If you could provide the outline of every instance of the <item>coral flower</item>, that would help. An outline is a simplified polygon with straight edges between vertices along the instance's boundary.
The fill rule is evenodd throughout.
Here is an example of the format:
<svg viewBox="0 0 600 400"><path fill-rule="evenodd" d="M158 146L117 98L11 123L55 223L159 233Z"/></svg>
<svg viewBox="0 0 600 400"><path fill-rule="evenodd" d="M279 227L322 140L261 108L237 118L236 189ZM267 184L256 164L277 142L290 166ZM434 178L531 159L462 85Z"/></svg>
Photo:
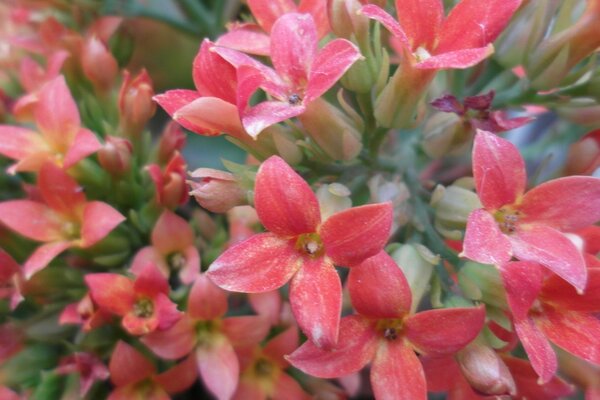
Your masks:
<svg viewBox="0 0 600 400"><path fill-rule="evenodd" d="M473 211L469 216L464 241L462 255L477 262L499 265L509 261L513 256L524 261L538 262L564 279L581 291L585 288L587 271L583 255L563 232L571 232L588 226L600 220L600 179L586 176L571 176L548 181L525 193L526 179L525 164L516 147L506 140L486 131L478 131L475 139L473 153L473 172L477 193L484 208Z"/></svg>
<svg viewBox="0 0 600 400"><path fill-rule="evenodd" d="M388 240L392 221L392 209L389 203L368 205L351 208L333 215L322 223L318 201L308 184L279 157L273 156L262 164L257 174L255 186L255 205L260 221L271 232L257 234L227 250L209 267L208 276L219 286L227 290L250 293L264 292L277 289L290 280L290 301L294 315L299 325L308 337L319 346L332 347L337 341L342 295L340 279L333 265L351 267L378 253Z"/></svg>
<svg viewBox="0 0 600 400"><path fill-rule="evenodd" d="M63 167L68 168L100 149L101 145L94 133L82 127L78 110L62 75L45 84L38 94L39 99L36 105L34 114L39 133L23 127L4 125L0 125L0 154L18 161L9 168L9 172L37 172L45 162L51 161Z"/></svg>
<svg viewBox="0 0 600 400"><path fill-rule="evenodd" d="M475 338L483 326L485 315L485 307L437 309L414 314L410 312L412 297L408 284L401 270L389 255L383 251L350 270L348 284L352 303L358 314L343 318L340 327L339 345L330 351L316 347L312 342L306 342L287 358L293 366L309 374L324 378L340 377L356 372L371 362L370 378L375 398L379 400L418 400L427 398L427 387L422 365L415 353L437 356L449 355L461 349Z"/></svg>
<svg viewBox="0 0 600 400"><path fill-rule="evenodd" d="M36 249L23 266L23 271L26 279L47 266L49 262L66 249L72 247L88 248L101 240L126 218L106 203L95 201L88 202L80 186L61 169L52 163L46 163L40 169L38 179L38 187L44 203L30 200L11 200L0 203L0 221L11 229L28 238L46 243Z"/></svg>

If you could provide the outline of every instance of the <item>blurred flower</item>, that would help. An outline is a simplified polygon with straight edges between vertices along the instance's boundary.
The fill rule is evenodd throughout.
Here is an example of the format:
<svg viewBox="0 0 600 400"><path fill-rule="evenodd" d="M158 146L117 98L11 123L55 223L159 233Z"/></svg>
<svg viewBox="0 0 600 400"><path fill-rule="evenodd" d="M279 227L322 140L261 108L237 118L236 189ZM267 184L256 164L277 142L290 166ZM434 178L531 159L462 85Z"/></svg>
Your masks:
<svg viewBox="0 0 600 400"><path fill-rule="evenodd" d="M161 206L170 209L174 209L178 206L186 203L189 198L185 180L186 176L186 162L179 152L175 152L169 162L163 169L157 164L152 164L146 167L155 186L156 192L156 202Z"/></svg>
<svg viewBox="0 0 600 400"><path fill-rule="evenodd" d="M146 124L154 114L156 109L156 105L152 100L154 93L152 80L144 68L134 79L128 71L124 71L124 78L119 93L119 97L120 129L124 136L129 137L138 137L143 130Z"/></svg>

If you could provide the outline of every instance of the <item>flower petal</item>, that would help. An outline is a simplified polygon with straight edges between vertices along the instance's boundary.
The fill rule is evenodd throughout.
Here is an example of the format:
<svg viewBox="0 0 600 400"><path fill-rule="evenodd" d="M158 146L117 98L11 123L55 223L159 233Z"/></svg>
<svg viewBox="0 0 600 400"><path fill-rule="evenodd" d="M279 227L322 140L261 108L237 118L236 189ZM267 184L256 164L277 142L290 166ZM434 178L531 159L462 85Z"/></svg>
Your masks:
<svg viewBox="0 0 600 400"><path fill-rule="evenodd" d="M23 271L26 279L28 279L36 273L44 268L56 257L65 250L73 246L72 241L60 241L58 242L53 242L42 245L35 250L26 261L23 266Z"/></svg>
<svg viewBox="0 0 600 400"><path fill-rule="evenodd" d="M154 353L163 359L172 360L178 359L187 355L192 351L196 343L196 333L193 321L186 315L185 315L170 328L162 331L155 331L139 339Z"/></svg>
<svg viewBox="0 0 600 400"><path fill-rule="evenodd" d="M252 14L259 24L266 32L270 32L274 23L282 15L296 10L296 6L292 0L248 0L247 2Z"/></svg>
<svg viewBox="0 0 600 400"><path fill-rule="evenodd" d="M593 312L600 312L600 268L589 268L587 283L584 294L578 294L572 286L564 280L556 275L552 275L545 280L541 296L545 301L553 304L561 308L572 311Z"/></svg>
<svg viewBox="0 0 600 400"><path fill-rule="evenodd" d="M53 209L62 214L76 216L79 209L85 205L86 199L83 189L79 184L62 169L57 166L53 163L48 162L42 166L39 172L38 183L42 198Z"/></svg>
<svg viewBox="0 0 600 400"><path fill-rule="evenodd" d="M236 105L225 101L216 97L200 97L178 109L173 115L173 119L187 128L198 134L208 136L213 136L225 133L236 136L242 136L245 134Z"/></svg>
<svg viewBox="0 0 600 400"><path fill-rule="evenodd" d="M508 304L513 314L516 319L522 319L526 317L532 305L537 298L541 290L543 277L541 267L538 263L523 261L517 262L510 262L503 265L500 268L503 284L506 290Z"/></svg>
<svg viewBox="0 0 600 400"><path fill-rule="evenodd" d="M534 370L529 362L525 360L505 355L502 358L512 374L517 385L518 392L518 396L526 399L549 398L555 399L564 398L568 398L574 394L574 386L565 381L557 376L555 376L546 383L540 384L537 374Z"/></svg>
<svg viewBox="0 0 600 400"><path fill-rule="evenodd" d="M151 362L132 346L120 340L113 350L109 365L110 377L113 384L118 387L124 386L138 382L154 374L155 368Z"/></svg>
<svg viewBox="0 0 600 400"><path fill-rule="evenodd" d="M522 345L525 350L533 368L540 378L539 382L544 383L549 382L556 372L558 367L556 355L550 344L531 318L514 321L515 330L520 340Z"/></svg>
<svg viewBox="0 0 600 400"><path fill-rule="evenodd" d="M298 382L285 372L281 372L276 380L274 387L274 392L272 396L272 400L308 400L314 398L304 391Z"/></svg>
<svg viewBox="0 0 600 400"><path fill-rule="evenodd" d="M213 283L206 274L200 274L191 289L188 300L188 313L192 318L202 320L210 320L218 318L224 315L227 311L227 293Z"/></svg>
<svg viewBox="0 0 600 400"><path fill-rule="evenodd" d="M325 350L308 341L286 358L293 366L308 374L322 378L333 378L347 375L360 370L373 358L378 342L375 332L369 320L356 314L342 319L340 325L340 334L338 345L331 351Z"/></svg>
<svg viewBox="0 0 600 400"><path fill-rule="evenodd" d="M548 181L538 186L526 193L519 208L524 215L522 219L522 224L531 223L547 225L562 231L574 231L592 225L600 220L600 179L595 177L581 176L571 176Z"/></svg>
<svg viewBox="0 0 600 400"><path fill-rule="evenodd" d="M81 229L82 243L82 247L88 247L93 245L103 239L122 222L126 219L122 214L106 203L97 201L93 201L85 204L83 215L83 221Z"/></svg>
<svg viewBox="0 0 600 400"><path fill-rule="evenodd" d="M521 0L490 0L486 1L472 0L461 0L452 10L444 22L440 34L440 41L436 49L440 52L444 52L485 46L494 41L498 35L502 32L521 3Z"/></svg>
<svg viewBox="0 0 600 400"><path fill-rule="evenodd" d="M158 268L158 267L152 264L146 264L140 271L134 282L134 291L138 294L152 298L161 293L165 295L169 295L170 288L167 280Z"/></svg>
<svg viewBox="0 0 600 400"><path fill-rule="evenodd" d="M243 111L241 115L244 128L248 134L255 138L265 129L270 126L302 114L306 109L304 105L293 105L288 102L276 101L265 101L258 104Z"/></svg>
<svg viewBox="0 0 600 400"><path fill-rule="evenodd" d="M260 316L239 316L235 317L229 317L222 320L221 330L228 338L231 344L236 347L257 346L262 340L266 338L270 328L268 321L264 318Z"/></svg>
<svg viewBox="0 0 600 400"><path fill-rule="evenodd" d="M343 39L335 39L329 43L319 51L312 65L305 94L303 101L305 105L322 95L338 81L354 62L361 58L360 50L354 44L347 40Z"/></svg>
<svg viewBox="0 0 600 400"><path fill-rule="evenodd" d="M410 287L401 269L387 253L382 251L376 255L366 260L350 270L347 283L353 308L360 314L374 318L398 318L410 311L412 298Z"/></svg>
<svg viewBox="0 0 600 400"><path fill-rule="evenodd" d="M277 156L273 156L262 163L256 176L255 191L255 207L261 222L269 231L281 236L295 236L305 233L315 232L320 222L320 211L317 199L310 187L284 160Z"/></svg>
<svg viewBox="0 0 600 400"><path fill-rule="evenodd" d="M379 400L427 400L427 387L423 368L418 358L412 348L401 340L395 341L381 340L372 363L370 378L374 396Z"/></svg>
<svg viewBox="0 0 600 400"><path fill-rule="evenodd" d="M86 275L84 279L90 290L90 294L95 303L101 308L114 314L122 316L126 314L132 309L134 300L133 289L133 284L132 280L122 275L111 273L97 273Z"/></svg>
<svg viewBox="0 0 600 400"><path fill-rule="evenodd" d="M0 285L1 285L10 280L13 276L15 274L21 270L21 268L18 263L14 260L12 256L1 248L0 249Z"/></svg>
<svg viewBox="0 0 600 400"><path fill-rule="evenodd" d="M429 355L444 355L456 352L472 341L480 332L485 321L485 306L468 308L452 308L428 310L411 316L405 320L405 336L415 347L421 353Z"/></svg>
<svg viewBox="0 0 600 400"><path fill-rule="evenodd" d="M0 202L0 222L9 228L26 237L35 240L45 242L60 240L63 238L62 229L62 222L57 214L50 208L44 204L37 202L26 200L12 200L10 201Z"/></svg>
<svg viewBox="0 0 600 400"><path fill-rule="evenodd" d="M585 289L587 277L587 269L582 254L570 240L562 233L552 228L541 225L537 225L518 230L515 234L510 236L514 255L521 260L528 261L538 262L570 283L581 292Z"/></svg>
<svg viewBox="0 0 600 400"><path fill-rule="evenodd" d="M298 348L299 336L297 327L293 325L269 340L263 349L263 353L278 364L283 370L289 366L287 360L284 358Z"/></svg>
<svg viewBox="0 0 600 400"><path fill-rule="evenodd" d="M526 183L526 173L524 161L518 150L512 143L489 132L478 130L474 141L473 156L473 173L475 180L477 193L484 207L490 211L494 211L507 204L512 204L523 194Z"/></svg>
<svg viewBox="0 0 600 400"><path fill-rule="evenodd" d="M215 97L232 104L236 104L237 82L235 68L218 54L210 49L215 45L209 40L204 38L198 53L193 62L192 72L194 83L200 95L208 97Z"/></svg>
<svg viewBox="0 0 600 400"><path fill-rule="evenodd" d="M476 65L494 53L494 46L490 44L485 47L472 48L453 51L443 53L432 56L416 64L414 68L423 69L434 69L438 70L449 69L464 69Z"/></svg>
<svg viewBox="0 0 600 400"><path fill-rule="evenodd" d="M38 126L48 141L58 148L66 149L70 147L71 143L80 127L80 118L77 106L68 88L64 77L61 75L44 85L39 94L39 101L35 109L35 119Z"/></svg>
<svg viewBox="0 0 600 400"><path fill-rule="evenodd" d="M388 241L391 230L393 215L391 203L370 204L345 210L335 214L326 220L322 225L319 231L325 247L326 254L333 260L336 265L351 267L380 252Z"/></svg>
<svg viewBox="0 0 600 400"><path fill-rule="evenodd" d="M181 89L170 90L162 94L154 96L153 100L157 102L172 118L177 111L186 105L192 102L200 97L200 94L196 91ZM203 128L198 126L182 117L181 117L176 121L190 131L197 133L202 134Z"/></svg>
<svg viewBox="0 0 600 400"><path fill-rule="evenodd" d="M227 400L231 398L237 386L239 377L239 364L238 359L231 344L223 337L216 337L214 342L208 345L198 347L196 351L196 357L199 373L207 389L219 400Z"/></svg>
<svg viewBox="0 0 600 400"><path fill-rule="evenodd" d="M154 312L157 318L158 322L157 329L162 330L168 329L171 327L182 317L183 313L178 310L176 304L170 300L168 296L162 293L158 293L153 300L154 304Z"/></svg>
<svg viewBox="0 0 600 400"><path fill-rule="evenodd" d="M294 316L300 327L307 337L319 347L330 348L337 343L342 303L342 291L340 278L332 264L326 258L322 257L311 261L305 260L303 265L292 279L290 285L290 302Z"/></svg>
<svg viewBox="0 0 600 400"><path fill-rule="evenodd" d="M159 252L165 256L178 251L180 252L184 249L193 244L194 240L194 235L190 226L187 221L180 217L170 210L165 210L158 219L152 231L151 238L151 243Z"/></svg>
<svg viewBox="0 0 600 400"><path fill-rule="evenodd" d="M172 367L166 371L154 377L154 381L156 382L165 390L170 394L176 394L185 391L193 385L197 378L197 369L195 366L196 362L194 357L190 356L181 362Z"/></svg>
<svg viewBox="0 0 600 400"><path fill-rule="evenodd" d="M294 88L301 88L308 79L310 69L317 52L318 37L314 20L310 14L287 13L281 16L273 25L271 32L271 59L274 67L281 77L290 82Z"/></svg>
<svg viewBox="0 0 600 400"><path fill-rule="evenodd" d="M468 218L463 245L463 250L460 254L461 257L465 257L481 263L488 264L500 265L510 260L512 256L511 241L502 233L493 217L485 209L479 209L472 212Z"/></svg>
<svg viewBox="0 0 600 400"><path fill-rule="evenodd" d="M257 25L248 23L243 23L235 25L217 39L216 45L225 47L249 54L264 56L268 56L270 52L270 36L261 29Z"/></svg>
<svg viewBox="0 0 600 400"><path fill-rule="evenodd" d="M389 14L386 11L375 5L367 4L361 8L359 12L369 18L374 19L380 23L400 41L402 45L409 49L411 47L406 33L397 21Z"/></svg>
<svg viewBox="0 0 600 400"><path fill-rule="evenodd" d="M266 292L249 294L248 297L249 302L253 310L258 314L267 318L272 325L277 325L280 319L282 308L282 301L281 296L278 290Z"/></svg>
<svg viewBox="0 0 600 400"><path fill-rule="evenodd" d="M436 41L444 16L444 10L442 1L438 0L396 0L395 4L399 22L407 36L411 41L413 49L420 47L427 49L431 49Z"/></svg>
<svg viewBox="0 0 600 400"><path fill-rule="evenodd" d="M7 125L0 125L0 154L5 156L14 160L20 160L40 151L47 151L48 149L40 135L29 129Z"/></svg>
<svg viewBox="0 0 600 400"><path fill-rule="evenodd" d="M212 263L207 273L209 277L217 286L230 291L236 291L249 293L262 292L274 290L284 285L296 272L301 265L302 261L301 257L294 247L294 243L280 238L269 233L255 235L244 241L228 249Z"/></svg>
<svg viewBox="0 0 600 400"><path fill-rule="evenodd" d="M82 127L78 132L66 153L63 163L64 168L68 168L74 165L81 160L90 155L98 151L102 146L95 134L91 131Z"/></svg>

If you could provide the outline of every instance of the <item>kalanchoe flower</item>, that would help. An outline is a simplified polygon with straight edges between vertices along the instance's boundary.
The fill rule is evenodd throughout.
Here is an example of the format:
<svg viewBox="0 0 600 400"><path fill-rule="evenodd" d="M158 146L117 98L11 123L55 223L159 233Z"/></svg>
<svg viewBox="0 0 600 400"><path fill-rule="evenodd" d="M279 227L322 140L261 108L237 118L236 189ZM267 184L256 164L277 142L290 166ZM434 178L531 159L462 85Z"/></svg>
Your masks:
<svg viewBox="0 0 600 400"><path fill-rule="evenodd" d="M152 99L154 93L152 80L144 68L140 73L132 79L130 72L125 71L122 85L120 89L119 96L120 129L125 136L131 137L135 137L139 136L148 121L154 114L156 109L156 105Z"/></svg>
<svg viewBox="0 0 600 400"><path fill-rule="evenodd" d="M579 296L572 287L555 275L544 279L543 270L539 264L525 261L507 263L501 269L503 281L506 288L508 303L512 312L515 329L534 369L540 378L540 382L548 382L557 371L557 359L549 341L569 352L589 362L600 365L600 321L595 314L600 313L600 269L594 268L588 270L588 283L585 294Z"/></svg>
<svg viewBox="0 0 600 400"><path fill-rule="evenodd" d="M68 374L75 373L79 374L79 397L84 398L96 381L103 381L109 378L109 370L98 357L90 353L80 352L66 357L61 360L57 369L56 372L60 374Z"/></svg>
<svg viewBox="0 0 600 400"><path fill-rule="evenodd" d="M25 278L29 279L34 273L44 268L59 254L68 248L73 247L88 248L101 240L126 218L106 203L95 201L88 201L80 186L61 169L52 163L46 163L40 169L38 179L38 187L44 203L30 200L11 200L0 203L0 221L11 229L28 238L46 243L36 249L23 266Z"/></svg>
<svg viewBox="0 0 600 400"><path fill-rule="evenodd" d="M109 396L107 400L140 400L144 399L161 400L171 400L171 394L183 392L193 385L197 377L197 373L193 365L193 358L189 357L166 371L159 374L152 362L133 347L120 340L113 351L109 364L110 377L115 388Z"/></svg>
<svg viewBox="0 0 600 400"><path fill-rule="evenodd" d="M119 69L117 61L111 53L108 47L100 38L95 35L90 35L83 43L81 51L81 64L84 75L89 79L98 93L103 94L107 93L111 88L118 74Z"/></svg>
<svg viewBox="0 0 600 400"><path fill-rule="evenodd" d="M351 267L378 253L388 240L392 219L391 204L374 204L351 208L335 214L322 223L318 200L307 183L280 158L275 156L262 163L257 174L255 188L255 205L260 221L270 232L255 235L227 250L210 266L208 276L219 286L227 290L251 293L275 290L290 280L290 301L294 315L304 333L319 346L332 347L337 341L342 296L340 279L333 265Z"/></svg>
<svg viewBox="0 0 600 400"><path fill-rule="evenodd" d="M247 204L247 193L236 180L234 175L228 172L207 168L199 168L190 173L190 176L198 181L192 180L187 182L192 187L190 193L203 208L215 213L224 213L236 206Z"/></svg>
<svg viewBox="0 0 600 400"><path fill-rule="evenodd" d="M171 211L165 210L158 219L151 233L151 246L144 247L137 253L132 263L131 270L134 274L139 274L148 263L155 264L167 279L172 271L177 273L181 282L186 285L194 282L200 272L200 255L194 243L194 234L192 229L186 221Z"/></svg>
<svg viewBox="0 0 600 400"><path fill-rule="evenodd" d="M131 335L143 335L157 330L164 330L170 328L181 318L182 314L177 310L176 305L168 297L170 289L166 278L161 274L156 266L150 263L143 268L135 279L131 279L125 276L113 273L86 274L85 281L90 290L91 297L101 310L123 317L122 325Z"/></svg>
<svg viewBox="0 0 600 400"><path fill-rule="evenodd" d="M478 130L473 151L473 171L477 192L483 207L472 212L468 219L462 256L482 263L500 265L509 261L513 256L524 261L538 262L560 276L582 292L585 288L587 271L581 252L564 234L590 225L600 220L600 179L586 176L572 176L548 181L525 193L526 173L524 162L517 149L513 144L488 132Z"/></svg>
<svg viewBox="0 0 600 400"><path fill-rule="evenodd" d="M163 165L168 163L168 162L173 156L175 152L180 152L184 146L186 141L186 136L181 126L176 121L171 121L166 124L162 132L157 149L157 157L159 164Z"/></svg>
<svg viewBox="0 0 600 400"><path fill-rule="evenodd" d="M271 33L271 47L270 54L274 70L237 51L216 46L214 50L237 68L238 92L237 103L245 130L253 137L257 137L259 133L269 126L304 113L309 104L320 97L337 82L353 63L361 57L359 50L355 45L344 39L336 39L326 44L324 48L318 50L318 39L316 27L313 18L308 14L289 13L280 17L273 26ZM262 102L250 107L250 99L259 86L276 100Z"/></svg>
<svg viewBox="0 0 600 400"><path fill-rule="evenodd" d="M163 207L170 209L174 209L178 206L186 203L189 197L185 181L186 177L186 162L179 152L175 152L166 166L162 168L157 164L152 164L146 167L155 186L156 192L156 203Z"/></svg>
<svg viewBox="0 0 600 400"><path fill-rule="evenodd" d="M350 270L348 284L352 303L358 314L342 318L339 343L332 351L322 350L309 341L305 343L287 358L293 366L309 374L324 378L340 377L358 371L371 361L370 379L376 399L417 400L427 398L427 386L422 366L414 350L424 355L441 356L455 353L475 338L483 326L485 315L485 307L440 309L411 314L410 310L412 298L409 286L401 270L389 255L383 251Z"/></svg>
<svg viewBox="0 0 600 400"><path fill-rule="evenodd" d="M233 346L255 346L268 334L269 324L262 316L247 316L223 318L227 310L227 294L212 283L203 273L198 277L189 294L187 312L181 320L168 330L153 333L142 338L142 342L160 357L167 359L178 359L187 355L193 351L196 368L207 389L220 400L229 400L236 389L239 378L239 362Z"/></svg>
<svg viewBox="0 0 600 400"><path fill-rule="evenodd" d="M81 325L84 332L90 331L111 321L111 313L95 305L88 292L80 301L69 304L64 308L59 317L59 325L68 324Z"/></svg>
<svg viewBox="0 0 600 400"><path fill-rule="evenodd" d="M98 160L103 169L105 170L114 177L119 177L126 173L130 170L133 150L133 146L129 140L113 136L106 135L106 144L97 152Z"/></svg>
<svg viewBox="0 0 600 400"><path fill-rule="evenodd" d="M94 133L82 127L78 110L66 84L63 76L59 76L47 83L40 91L34 114L39 133L23 127L4 125L0 125L0 154L18 161L9 168L9 172L37 172L45 162L51 161L65 168L69 168L84 158L97 151L101 146Z"/></svg>

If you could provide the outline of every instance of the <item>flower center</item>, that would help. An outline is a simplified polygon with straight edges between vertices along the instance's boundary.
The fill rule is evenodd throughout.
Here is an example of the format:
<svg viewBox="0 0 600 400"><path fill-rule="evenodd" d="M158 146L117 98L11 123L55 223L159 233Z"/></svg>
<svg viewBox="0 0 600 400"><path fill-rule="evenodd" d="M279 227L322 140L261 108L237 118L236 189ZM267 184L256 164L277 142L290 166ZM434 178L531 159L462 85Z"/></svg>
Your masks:
<svg viewBox="0 0 600 400"><path fill-rule="evenodd" d="M307 234L303 234L299 236L296 242L295 247L300 253L307 255L311 257L315 258L322 255L324 251L323 243L319 235L315 233L311 233Z"/></svg>
<svg viewBox="0 0 600 400"><path fill-rule="evenodd" d="M298 94L294 93L288 97L288 103L291 105L298 105L302 100L302 99Z"/></svg>
<svg viewBox="0 0 600 400"><path fill-rule="evenodd" d="M376 329L386 340L393 341L399 338L403 333L403 321L400 319L382 319L384 320L379 320L377 324Z"/></svg>
<svg viewBox="0 0 600 400"><path fill-rule="evenodd" d="M421 62L426 60L431 57L431 54L423 47L418 47L414 53L413 54L417 62Z"/></svg>
<svg viewBox="0 0 600 400"><path fill-rule="evenodd" d="M179 252L175 252L177 253L173 253L167 257L167 261L169 265L172 269L176 271L180 270L185 267L187 261L184 255Z"/></svg>
<svg viewBox="0 0 600 400"><path fill-rule="evenodd" d="M257 376L264 377L270 376L274 372L275 368L273 364L269 361L263 358L260 358L255 362L254 367L254 371Z"/></svg>
<svg viewBox="0 0 600 400"><path fill-rule="evenodd" d="M143 318L148 318L153 315L154 307L153 303L150 299L146 298L142 298L137 300L133 306L133 312L136 317Z"/></svg>
<svg viewBox="0 0 600 400"><path fill-rule="evenodd" d="M80 228L78 224L70 221L69 221L62 223L62 229L61 229L63 234L66 239L75 239L79 237L80 232Z"/></svg>
<svg viewBox="0 0 600 400"><path fill-rule="evenodd" d="M509 207L502 207L494 214L494 218L498 224L502 232L506 234L510 234L516 231L519 220L523 215L521 211L515 210Z"/></svg>

